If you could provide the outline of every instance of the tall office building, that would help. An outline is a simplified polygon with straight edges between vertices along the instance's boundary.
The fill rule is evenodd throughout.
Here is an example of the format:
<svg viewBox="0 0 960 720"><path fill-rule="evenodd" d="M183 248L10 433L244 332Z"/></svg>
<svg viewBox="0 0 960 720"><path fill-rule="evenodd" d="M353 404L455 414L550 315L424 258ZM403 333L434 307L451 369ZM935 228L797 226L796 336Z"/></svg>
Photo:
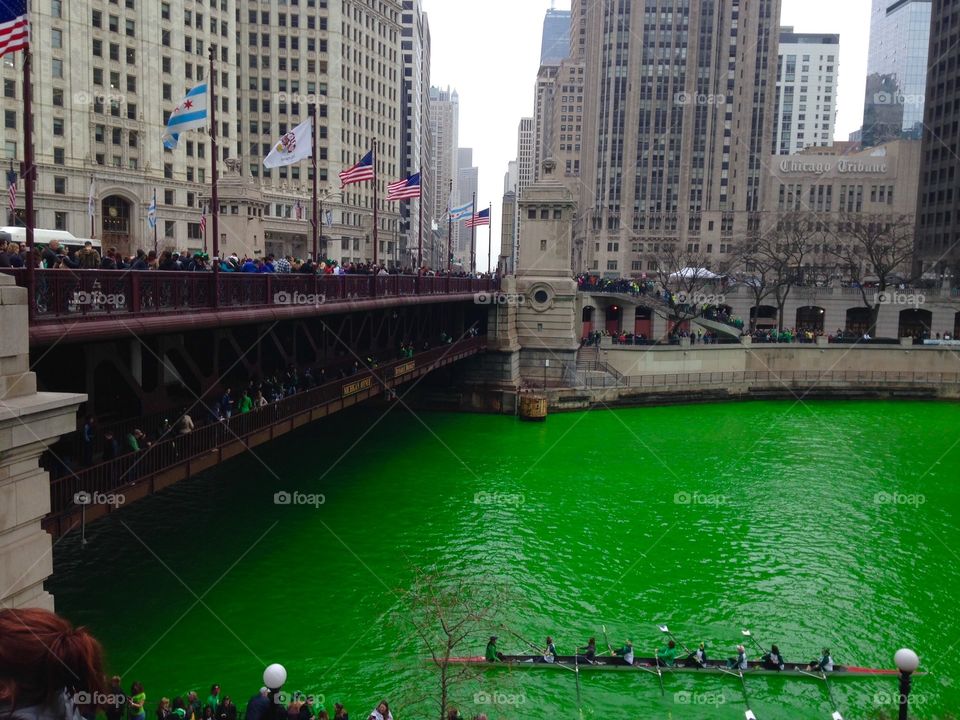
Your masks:
<svg viewBox="0 0 960 720"><path fill-rule="evenodd" d="M920 138L922 134L931 12L931 0L873 0L862 133L862 141L865 147L876 145L897 137Z"/></svg>
<svg viewBox="0 0 960 720"><path fill-rule="evenodd" d="M403 63L401 133L401 178L419 172L421 176L421 199L400 203L401 229L403 264L412 267L416 264L418 246L422 237L424 258L430 258L432 234L433 206L427 199L432 197L433 179L430 159L430 125L429 120L430 76L430 33L427 15L422 12L420 0L403 0L403 11L401 17L401 50ZM420 230L421 214L424 227L421 235Z"/></svg>
<svg viewBox="0 0 960 720"><path fill-rule="evenodd" d="M930 89L925 105L920 170L915 247L915 274L929 273L928 277L955 287L960 283L960 192L956 188L960 177L960 163L956 149L960 143L960 89L956 82L957 68L960 64L960 45L957 41L957 27L960 20L960 0L933 0L929 41L929 67L925 86Z"/></svg>
<svg viewBox="0 0 960 720"><path fill-rule="evenodd" d="M300 248L295 238L310 236L306 213L300 222L291 212L292 198L309 205L309 163L272 170L262 168L262 159L278 137L307 118L309 103L318 103L318 186L327 197L331 223L324 226L326 256L344 261L361 262L373 260L374 183L355 184L339 191L338 173L363 158L377 140L378 228L377 260L392 263L396 261L400 219L397 204L386 202L386 184L399 176L401 160L400 135L401 102L400 91L400 1L386 0L378 9L357 0L338 3L308 3L304 13L282 5L241 12L241 92L238 96L243 164L261 185L267 214L278 218L278 228L264 228L266 250L278 253ZM358 45L368 48L368 56L355 52Z"/></svg>
<svg viewBox="0 0 960 720"><path fill-rule="evenodd" d="M546 13L543 26L540 61L541 65L558 63L568 56L570 44L571 12L565 10L549 9Z"/></svg>
<svg viewBox="0 0 960 720"><path fill-rule="evenodd" d="M433 198L433 215L445 240L448 230L447 226L448 210L459 196L457 192L459 103L459 97L455 90L430 87L431 167L434 185ZM447 258L445 254L441 252L441 264L445 267Z"/></svg>
<svg viewBox="0 0 960 720"><path fill-rule="evenodd" d="M535 132L535 126L533 117L521 118L518 129L518 143L517 152L518 174L517 189L518 197L521 190L534 182Z"/></svg>
<svg viewBox="0 0 960 720"><path fill-rule="evenodd" d="M580 211L583 221L575 226L576 239L583 243L586 268L614 275L640 275L658 268L665 247L673 247L692 256L701 256L718 269L731 258L736 240L759 230L763 167L772 144L772 135L780 0L720 3L679 0L636 0L614 3L574 0L573 17L585 20L585 69Z"/></svg>
<svg viewBox="0 0 960 720"><path fill-rule="evenodd" d="M535 90L534 113L534 140L533 179L535 183L541 178L543 161L552 154L552 146L554 131L554 108L556 89L556 78L560 68L560 64L543 64L539 70Z"/></svg>
<svg viewBox="0 0 960 720"><path fill-rule="evenodd" d="M209 79L208 49L215 48L219 148L223 158L236 156L238 145L237 109L233 101L238 89L238 29L234 13L219 3L209 6L188 0L109 4L100 0L76 0L70 3L33 2L30 14L34 53L32 79L34 110L34 145L37 174L34 223L40 228L66 230L79 237L95 236L106 246L116 246L122 253L153 246L153 233L147 229L147 210L156 189L158 204L158 245L200 248L201 198L208 190L212 146L206 133L185 132L176 151L166 151L160 141L168 115L192 86ZM3 166L23 160L22 66L24 53L8 54L0 62L3 91ZM24 192L21 184L16 222L23 224ZM88 197L93 182L94 218L88 216Z"/></svg>
<svg viewBox="0 0 960 720"><path fill-rule="evenodd" d="M473 165L473 150L469 148L458 148L458 157L457 191L459 196L458 205L464 205L471 202L478 192L478 168ZM463 262L465 267L469 267L471 230L466 227L465 222L457 222L454 227L455 258ZM482 204L482 199L477 198L477 208Z"/></svg>
<svg viewBox="0 0 960 720"><path fill-rule="evenodd" d="M213 248L200 231L200 217L210 192L210 140L202 130L184 133L176 150L164 150L160 140L168 115L190 88L209 78L208 49L214 47L220 179L220 246L225 254L290 254L303 257L310 253L310 162L269 170L261 162L279 137L307 118L310 104L317 106L318 183L325 197L324 240L319 252L345 263L372 260L373 186L368 182L337 192L337 173L358 161L377 139L380 194L378 259L395 258L400 215L385 200L385 184L400 173L400 1L384 0L375 7L357 0L330 3L305 0L301 9L281 5L239 9L226 1L162 0L155 2L76 0L70 3L36 3L30 15L37 40L33 81L37 112L35 138L38 166L37 227L66 229L81 237L91 234L124 252L154 247L153 236L146 227L147 206L157 190L158 248ZM15 161L22 158L22 113L7 107L3 135L6 156ZM20 56L5 56L0 72L7 101L21 101ZM92 229L86 206L93 179L95 215Z"/></svg>
<svg viewBox="0 0 960 720"><path fill-rule="evenodd" d="M775 98L774 154L790 155L810 146L830 147L833 141L837 103L837 82L839 59L839 34L794 33L792 27L782 27L779 36L778 71Z"/></svg>

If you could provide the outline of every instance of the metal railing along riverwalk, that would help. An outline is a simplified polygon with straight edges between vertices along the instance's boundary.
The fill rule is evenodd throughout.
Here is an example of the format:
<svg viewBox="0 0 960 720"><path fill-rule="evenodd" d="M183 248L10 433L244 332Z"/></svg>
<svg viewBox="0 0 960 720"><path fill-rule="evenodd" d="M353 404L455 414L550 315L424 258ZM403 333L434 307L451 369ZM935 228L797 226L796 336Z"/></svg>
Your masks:
<svg viewBox="0 0 960 720"><path fill-rule="evenodd" d="M778 387L800 384L835 384L875 386L892 385L915 385L920 386L960 384L960 373L908 371L837 371L797 370L793 371L739 371L672 373L597 377L579 377L585 387L594 388L630 388L653 389L664 387L696 387L750 384Z"/></svg>

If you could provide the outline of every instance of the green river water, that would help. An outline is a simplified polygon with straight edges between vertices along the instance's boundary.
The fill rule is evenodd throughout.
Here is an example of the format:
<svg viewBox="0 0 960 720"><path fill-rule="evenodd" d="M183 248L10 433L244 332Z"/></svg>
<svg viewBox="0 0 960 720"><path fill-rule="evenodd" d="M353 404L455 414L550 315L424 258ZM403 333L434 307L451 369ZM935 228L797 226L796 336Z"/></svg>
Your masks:
<svg viewBox="0 0 960 720"><path fill-rule="evenodd" d="M264 664L281 661L290 672L286 689L323 694L329 708L338 700L362 720L381 696L394 700L432 691L431 677L413 650L393 652L407 630L394 617L397 590L409 587L413 565L442 567L449 575L492 577L509 587L506 625L535 640L552 633L562 654L606 626L613 644L630 637L642 656L662 642L656 623L666 623L687 645L705 639L714 658L729 657L746 626L764 643L777 642L788 660L809 660L827 643L837 662L891 668L893 651L904 644L917 650L929 675L915 679L912 709L919 719L960 715L960 542L960 405L922 402L769 402L632 409L553 415L543 425L486 415L353 411L314 425L90 526L84 549L74 532L55 547L55 574L49 585L61 613L90 627L106 646L110 671L145 684L151 714L156 699L219 683L242 707L260 685ZM736 678L667 676L663 695L656 677L646 673L581 674L583 718L742 718L745 704ZM492 718L579 718L573 673L488 671L479 685L464 686L454 698L466 718L483 711ZM828 719L832 709L823 683L806 679L756 678L746 681L751 707L760 720ZM834 681L832 693L847 720L895 708L896 678ZM285 490L326 496L320 507L274 504L274 494ZM500 631L503 652L526 652L522 644ZM396 719L436 716L411 708ZM485 638L478 638L468 652L482 655Z"/></svg>

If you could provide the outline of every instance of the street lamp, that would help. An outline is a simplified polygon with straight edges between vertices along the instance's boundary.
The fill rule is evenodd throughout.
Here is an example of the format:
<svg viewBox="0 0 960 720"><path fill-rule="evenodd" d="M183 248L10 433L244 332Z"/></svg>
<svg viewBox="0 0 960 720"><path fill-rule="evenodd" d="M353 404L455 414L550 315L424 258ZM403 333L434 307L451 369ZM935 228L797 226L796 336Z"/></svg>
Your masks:
<svg viewBox="0 0 960 720"><path fill-rule="evenodd" d="M274 663L266 667L263 673L263 679L264 685L268 690L268 695L270 706L267 716L269 720L277 720L278 716L277 704L277 700L276 696L286 681L287 677L287 671L280 663Z"/></svg>
<svg viewBox="0 0 960 720"><path fill-rule="evenodd" d="M905 648L901 648L895 653L894 661L901 674L900 677L899 700L899 720L908 720L908 700L911 687L911 681L910 677L913 672L917 670L920 661L918 655L912 650Z"/></svg>

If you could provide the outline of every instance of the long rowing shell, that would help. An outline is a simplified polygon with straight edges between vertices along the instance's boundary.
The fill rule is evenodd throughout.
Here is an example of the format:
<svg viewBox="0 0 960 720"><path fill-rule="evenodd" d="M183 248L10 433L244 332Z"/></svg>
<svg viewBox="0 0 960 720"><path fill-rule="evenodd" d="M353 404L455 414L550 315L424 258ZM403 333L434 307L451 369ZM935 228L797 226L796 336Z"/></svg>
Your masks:
<svg viewBox="0 0 960 720"><path fill-rule="evenodd" d="M459 665L467 665L485 668L532 669L540 670L561 669L588 671L601 671L642 672L654 669L656 665L655 658L635 658L633 665L626 664L621 657L598 656L591 662L582 656L575 662L574 656L557 656L553 663L544 662L542 656L532 655L504 655L501 662L489 662L482 656L450 658L449 663ZM819 679L819 670L810 670L808 664L796 663L787 663L782 670L765 667L761 661L751 661L743 672L744 676L775 675L791 677L814 677ZM676 666L660 667L663 674L737 674L732 670L721 664L708 664L704 667L680 661ZM890 676L896 676L899 670L836 665L833 671L825 673L830 678ZM923 671L913 675L925 675Z"/></svg>

